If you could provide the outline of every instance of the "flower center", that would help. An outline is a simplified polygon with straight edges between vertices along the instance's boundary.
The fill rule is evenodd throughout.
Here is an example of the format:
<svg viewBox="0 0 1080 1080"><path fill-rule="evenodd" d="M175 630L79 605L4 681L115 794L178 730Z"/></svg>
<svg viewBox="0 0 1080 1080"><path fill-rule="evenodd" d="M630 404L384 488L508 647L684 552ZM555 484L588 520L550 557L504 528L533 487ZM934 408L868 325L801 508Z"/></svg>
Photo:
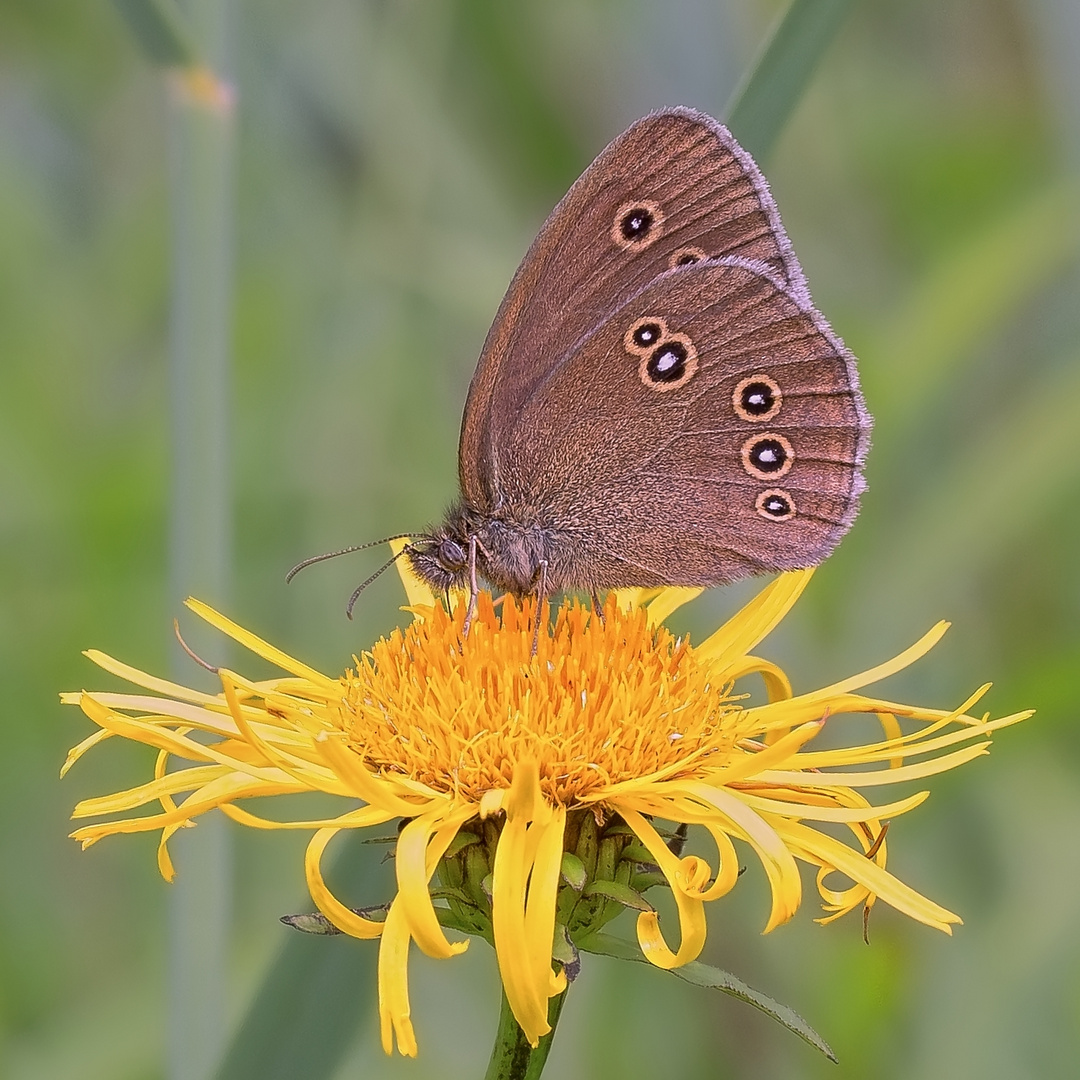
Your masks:
<svg viewBox="0 0 1080 1080"><path fill-rule="evenodd" d="M563 601L551 632L541 635L536 656L532 655L533 603L505 601L501 616L484 593L468 639L462 641L463 604L452 617L440 606L374 645L343 677L339 720L352 748L372 770L402 774L439 792L453 791L475 800L491 789L509 787L515 763L527 757L538 761L542 788L551 801L571 807L595 788L664 772L669 777L691 772L705 761L715 768L734 748L742 712L726 695L729 688L714 684L686 639L677 639L663 627L650 627L645 610L624 612L609 598L603 621L578 600Z"/></svg>

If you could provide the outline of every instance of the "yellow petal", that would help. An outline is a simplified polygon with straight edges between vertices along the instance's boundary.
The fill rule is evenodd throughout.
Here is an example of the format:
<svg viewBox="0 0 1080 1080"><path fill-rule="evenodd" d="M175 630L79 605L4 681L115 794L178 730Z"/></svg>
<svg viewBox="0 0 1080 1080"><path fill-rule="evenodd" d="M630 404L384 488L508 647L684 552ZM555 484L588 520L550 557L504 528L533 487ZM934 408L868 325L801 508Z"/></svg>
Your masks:
<svg viewBox="0 0 1080 1080"><path fill-rule="evenodd" d="M229 818L244 826L265 830L297 829L295 830L362 828L384 823L395 816L375 807L367 806L330 818L284 821L278 821L257 816L241 808L231 804L223 804L220 808Z"/></svg>
<svg viewBox="0 0 1080 1080"><path fill-rule="evenodd" d="M779 666L755 656L747 655L737 662L724 668L723 677L728 680L735 681L751 674L759 674L764 682L769 701L776 702L792 698L793 693L790 681L785 673Z"/></svg>
<svg viewBox="0 0 1080 1080"><path fill-rule="evenodd" d="M663 590L659 588L626 587L610 590L616 599L616 605L620 610L630 612L634 611L660 595Z"/></svg>
<svg viewBox="0 0 1080 1080"><path fill-rule="evenodd" d="M678 785L679 789L710 804L735 825L744 838L754 847L765 870L772 890L772 908L764 933L789 920L797 909L801 900L801 882L797 867L787 847L774 828L737 797L727 791L696 782L686 782Z"/></svg>
<svg viewBox="0 0 1080 1080"><path fill-rule="evenodd" d="M739 877L739 865L737 855L729 835L714 821L705 821L704 825L712 837L717 847L718 869L713 884L699 892L700 900L707 902L720 898L733 888Z"/></svg>
<svg viewBox="0 0 1080 1080"><path fill-rule="evenodd" d="M880 806L848 808L840 807L814 806L802 801L785 801L761 797L745 790L739 792L739 798L756 811L760 813L788 816L795 820L829 821L838 823L859 822L873 819L897 817L920 805L929 795L929 791L923 791L909 797Z"/></svg>
<svg viewBox="0 0 1080 1080"><path fill-rule="evenodd" d="M539 770L537 761L532 758L527 758L515 764L512 783L508 793L504 800L504 805L508 818L513 817L527 822L531 821L543 812L544 803L539 780Z"/></svg>
<svg viewBox="0 0 1080 1080"><path fill-rule="evenodd" d="M410 938L407 921L401 909L400 902L396 900L391 906L385 924L379 951L378 966L379 1004L381 1041L384 1051L388 1054L393 1052L393 1043L396 1036L398 1050L403 1056L416 1057L417 1045L412 1023L408 991L408 974L407 967Z"/></svg>
<svg viewBox="0 0 1080 1080"><path fill-rule="evenodd" d="M683 587L671 586L663 589L647 606L648 621L650 626L656 626L663 622L677 609L692 601L704 591L701 587Z"/></svg>
<svg viewBox="0 0 1080 1080"><path fill-rule="evenodd" d="M482 820L489 817L503 808L503 803L506 793L506 789L490 789L481 796L479 804L479 815Z"/></svg>
<svg viewBox="0 0 1080 1080"><path fill-rule="evenodd" d="M748 653L776 627L797 600L813 575L814 568L783 573L701 644L696 649L699 659L733 663ZM718 678L724 678L724 667L718 667Z"/></svg>
<svg viewBox="0 0 1080 1080"><path fill-rule="evenodd" d="M657 966L667 970L681 966L697 958L705 943L706 927L703 902L698 894L692 895L686 888L687 876L683 861L673 854L650 823L634 810L620 805L620 811L626 822L648 850L667 878L676 902L680 927L680 944L677 951L672 951L665 941L655 912L643 912L639 914L636 927L639 946L647 960Z"/></svg>
<svg viewBox="0 0 1080 1080"><path fill-rule="evenodd" d="M436 596L428 584L413 571L409 557L400 554L412 540L403 538L389 541L392 552L396 558L394 565L398 573L407 596L409 608L430 607L440 603L440 597Z"/></svg>
<svg viewBox="0 0 1080 1080"><path fill-rule="evenodd" d="M498 961L507 1000L520 1026L533 1046L551 1029L547 1019L547 978L539 986L526 927L526 885L544 828L543 822L529 829L526 822L541 814L541 798L535 761L527 760L516 767L510 791L505 801L506 819L496 850L492 876L492 925Z"/></svg>
<svg viewBox="0 0 1080 1080"><path fill-rule="evenodd" d="M755 753L749 753L735 759L733 763L711 774L705 782L728 785L751 776L755 776L774 765L786 762L821 731L824 725L824 721L819 720L801 725L790 733L764 749Z"/></svg>
<svg viewBox="0 0 1080 1080"><path fill-rule="evenodd" d="M765 770L755 776L756 780L781 786L800 785L813 787L830 786L861 787L895 783L923 778L947 771L989 752L989 741L984 741L943 756L901 767L860 772L840 770L829 772L803 772L779 770Z"/></svg>
<svg viewBox="0 0 1080 1080"><path fill-rule="evenodd" d="M126 681L153 691L166 697L197 704L212 704L217 699L212 695L195 690L152 676L113 658L107 654L97 650L91 649L83 652L96 665Z"/></svg>
<svg viewBox="0 0 1080 1080"><path fill-rule="evenodd" d="M416 818L403 827L398 839L395 862L399 904L411 935L425 954L434 958L445 959L465 951L468 941L452 943L447 940L434 910L428 888L429 882L440 859L465 819L473 815L470 807L454 816L448 825L443 809Z"/></svg>
<svg viewBox="0 0 1080 1080"><path fill-rule="evenodd" d="M542 1010L529 972L527 943L524 926L525 889L528 869L525 864L526 823L520 818L508 819L500 836L495 857L492 878L492 927L500 973L508 1002L520 1026L534 1046L547 1031L546 1010Z"/></svg>
<svg viewBox="0 0 1080 1080"><path fill-rule="evenodd" d="M305 874L310 895L321 912L341 931L357 938L370 939L378 937L383 933L385 924L365 918L343 905L331 892L325 882L321 872L321 858L329 842L341 830L337 828L324 828L315 833L308 845L305 856Z"/></svg>
<svg viewBox="0 0 1080 1080"><path fill-rule="evenodd" d="M397 796L392 781L372 775L357 756L339 738L325 735L315 740L316 749L321 752L328 765L344 784L349 793L396 816L412 817L424 812L431 805L414 803Z"/></svg>
<svg viewBox="0 0 1080 1080"><path fill-rule="evenodd" d="M318 685L336 686L336 680L331 680L314 669L293 658L232 621L201 601L190 597L184 602L187 607L217 629L246 648L286 671Z"/></svg>
<svg viewBox="0 0 1080 1080"><path fill-rule="evenodd" d="M791 822L778 826L789 844L831 865L900 911L935 928L951 934L951 925L962 921L959 917L929 900L894 877L872 860L831 837L799 824Z"/></svg>
<svg viewBox="0 0 1080 1080"><path fill-rule="evenodd" d="M112 737L112 733L105 729L100 728L70 750L60 771L60 778L64 777L70 769L89 749L108 738Z"/></svg>
<svg viewBox="0 0 1080 1080"><path fill-rule="evenodd" d="M534 983L534 994L545 1001L553 989L552 952L555 924L556 903L562 862L566 816L565 809L558 807L549 821L533 825L531 831L540 831L529 882L524 921L527 961Z"/></svg>

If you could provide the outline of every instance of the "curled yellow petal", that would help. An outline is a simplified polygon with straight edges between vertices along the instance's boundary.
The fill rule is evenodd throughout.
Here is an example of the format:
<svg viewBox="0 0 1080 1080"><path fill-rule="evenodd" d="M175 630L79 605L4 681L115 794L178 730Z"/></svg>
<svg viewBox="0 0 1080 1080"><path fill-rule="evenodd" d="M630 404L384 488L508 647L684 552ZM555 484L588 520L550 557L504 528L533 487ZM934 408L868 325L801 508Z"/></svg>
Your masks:
<svg viewBox="0 0 1080 1080"><path fill-rule="evenodd" d="M395 862L399 905L412 937L424 953L434 958L445 959L465 951L468 941L452 943L447 940L439 923L428 890L428 884L438 862L454 837L464 815L460 814L448 823L440 810L412 820L402 829L397 842Z"/></svg>
<svg viewBox="0 0 1080 1080"><path fill-rule="evenodd" d="M644 956L653 964L664 969L679 967L697 958L705 942L706 926L703 902L700 897L686 888L690 884L683 861L673 854L650 823L636 811L624 809L623 815L627 823L648 850L667 878L677 905L680 928L680 944L677 951L672 951L665 941L655 912L640 912L637 922L637 937Z"/></svg>
<svg viewBox="0 0 1080 1080"><path fill-rule="evenodd" d="M789 844L829 864L869 890L898 910L918 920L950 934L952 925L962 921L958 916L931 901L900 881L877 864L834 838L796 823L785 823L782 830Z"/></svg>
<svg viewBox="0 0 1080 1080"><path fill-rule="evenodd" d="M324 828L315 833L307 848L305 856L305 874L310 895L318 908L338 929L356 938L367 939L378 937L383 933L385 924L361 916L344 905L334 896L325 883L321 870L321 859L327 845L341 829L335 828Z"/></svg>

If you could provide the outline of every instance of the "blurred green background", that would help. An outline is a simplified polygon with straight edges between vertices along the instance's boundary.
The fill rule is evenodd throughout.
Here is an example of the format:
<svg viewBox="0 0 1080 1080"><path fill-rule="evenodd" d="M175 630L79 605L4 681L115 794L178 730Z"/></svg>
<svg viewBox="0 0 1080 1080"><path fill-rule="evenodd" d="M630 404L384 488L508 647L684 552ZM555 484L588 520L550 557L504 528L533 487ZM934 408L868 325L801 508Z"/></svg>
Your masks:
<svg viewBox="0 0 1080 1080"><path fill-rule="evenodd" d="M764 166L819 306L857 354L876 427L862 516L788 622L763 649L808 689L895 654L942 616L955 623L942 645L881 693L950 706L988 678L995 715L1034 705L1037 718L998 737L992 755L933 782L934 797L890 832L891 868L966 920L951 940L878 905L866 947L856 918L817 928L812 895L794 922L763 939L764 884L752 870L729 900L712 906L707 958L797 1009L834 1045L838 1067L744 1005L640 967L588 958L547 1067L552 1077L1072 1078L1080 1055L1080 753L1075 698L1080 670L1080 187L1080 6L1071 0L863 0L856 2ZM641 113L680 102L720 115L782 5L762 0L239 0L233 8L230 63L237 87L234 365L230 403L235 567L226 609L247 626L329 672L396 620L400 597L392 574L372 586L349 624L343 602L378 553L313 568L286 589L283 571L310 553L423 525L454 495L459 408L484 334L515 265L548 210L602 146ZM110 744L57 781L65 750L90 731L84 717L57 704L56 691L104 684L79 651L97 646L148 670L168 670L172 605L167 589L169 221L165 88L111 4L2 0L0 13L0 721L0 1075L11 1080L150 1080L165 1076L165 886L157 876L151 836L109 841L83 855L65 838L76 799L140 782L153 762L147 750ZM310 949L346 949L365 990L338 1010L353 1021L334 1077L470 1078L483 1073L498 1010L493 959L482 942L454 962L412 961L419 1060L384 1059L373 1019L374 944L318 941ZM233 833L235 864L228 1024L240 1021L288 933L275 916L306 908L299 835ZM704 596L682 619L698 635L749 592L743 587ZM378 853L358 855L361 903L379 900ZM328 1045L315 1007L302 1027Z"/></svg>

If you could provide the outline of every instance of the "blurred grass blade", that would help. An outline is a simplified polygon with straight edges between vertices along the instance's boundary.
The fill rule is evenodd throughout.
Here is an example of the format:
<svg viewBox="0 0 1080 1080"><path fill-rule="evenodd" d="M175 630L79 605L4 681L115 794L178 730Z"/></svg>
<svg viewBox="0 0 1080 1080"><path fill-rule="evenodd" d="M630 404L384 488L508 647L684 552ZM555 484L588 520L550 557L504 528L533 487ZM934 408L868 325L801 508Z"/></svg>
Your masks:
<svg viewBox="0 0 1080 1080"><path fill-rule="evenodd" d="M1080 186L1071 175L1039 190L1008 213L1001 214L967 243L949 252L945 259L921 278L914 289L862 351L875 360L866 373L866 389L870 398L895 427L913 423L944 384L957 377L957 369L981 359L975 347L998 332L1034 297L1053 286L1080 251Z"/></svg>
<svg viewBox="0 0 1080 1080"><path fill-rule="evenodd" d="M694 961L671 971L673 975L698 986L718 990L751 1005L777 1021L835 1062L836 1056L826 1041L796 1012L748 986L732 974L709 965ZM600 931L578 944L582 950L623 960L648 963L637 945Z"/></svg>
<svg viewBox="0 0 1080 1080"><path fill-rule="evenodd" d="M1049 366L1033 381L1026 395L1012 402L1008 414L996 416L994 423L983 425L981 437L957 448L956 460L936 471L932 484L928 478L921 501L906 514L904 524L894 530L876 572L877 581L890 583L891 596L956 595L1012 547L1018 546L1033 527L1061 512L1062 499L1073 499L1080 476L1080 353L1070 353ZM880 597L870 610L895 609L898 600Z"/></svg>
<svg viewBox="0 0 1080 1080"><path fill-rule="evenodd" d="M128 24L129 28L151 62L165 66L191 67L200 60L199 53L185 19L174 0L112 0L115 6Z"/></svg>
<svg viewBox="0 0 1080 1080"><path fill-rule="evenodd" d="M236 1032L216 1074L216 1080L324 1080L333 1075L347 1051L359 1025L375 1016L377 941L358 942L343 935L315 936L290 930L280 952L264 978L250 1008ZM345 894L382 885L393 888L379 851L363 845L360 836L347 838L329 874Z"/></svg>
<svg viewBox="0 0 1080 1080"><path fill-rule="evenodd" d="M376 943L356 941L345 936L319 937L293 932L264 980L249 1013L235 1036L216 1075L219 1080L323 1080L333 1074L345 1055L359 1023L374 1014L375 956Z"/></svg>
<svg viewBox="0 0 1080 1080"><path fill-rule="evenodd" d="M818 62L834 38L850 8L852 0L794 0L786 12L781 16L756 62L736 91L726 111L727 124L741 144L756 158L761 159L768 154L808 83Z"/></svg>

